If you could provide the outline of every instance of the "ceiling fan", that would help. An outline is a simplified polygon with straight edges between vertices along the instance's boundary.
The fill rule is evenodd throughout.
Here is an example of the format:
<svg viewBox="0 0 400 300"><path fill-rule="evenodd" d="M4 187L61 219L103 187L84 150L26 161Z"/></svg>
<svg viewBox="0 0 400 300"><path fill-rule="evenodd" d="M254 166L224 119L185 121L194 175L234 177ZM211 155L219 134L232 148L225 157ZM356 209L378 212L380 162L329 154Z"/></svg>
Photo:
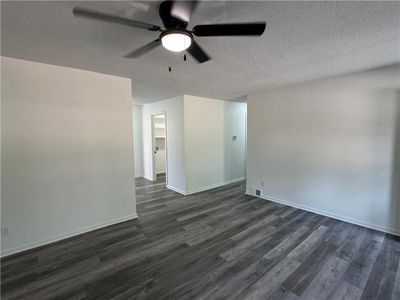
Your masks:
<svg viewBox="0 0 400 300"><path fill-rule="evenodd" d="M175 52L188 51L200 64L209 60L212 58L197 44L193 37L210 36L258 36L263 34L266 26L266 22L248 23L214 24L198 25L194 26L191 31L187 29L190 18L197 6L198 1L163 1L159 7L159 15L165 28L164 30L159 26L114 15L107 13L95 11L86 8L78 7L73 7L73 15L78 16L126 25L151 31L161 32L158 38L147 44L131 52L124 56L126 58L135 58L161 45L168 50Z"/></svg>

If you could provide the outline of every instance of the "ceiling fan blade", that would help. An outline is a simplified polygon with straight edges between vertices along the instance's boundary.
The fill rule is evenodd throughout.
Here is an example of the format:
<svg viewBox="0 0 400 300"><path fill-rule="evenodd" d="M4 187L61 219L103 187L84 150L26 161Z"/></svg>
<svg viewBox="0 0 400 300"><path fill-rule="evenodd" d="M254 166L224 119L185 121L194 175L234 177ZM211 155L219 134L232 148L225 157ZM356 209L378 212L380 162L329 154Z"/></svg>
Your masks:
<svg viewBox="0 0 400 300"><path fill-rule="evenodd" d="M171 12L171 16L186 22L189 22L191 17L195 10L198 4L198 1L172 1Z"/></svg>
<svg viewBox="0 0 400 300"><path fill-rule="evenodd" d="M100 12L80 7L73 7L73 14L76 16L104 21L121 24L153 31L160 31L161 29L159 26L150 24L143 22L130 19L102 12Z"/></svg>
<svg viewBox="0 0 400 300"><path fill-rule="evenodd" d="M266 22L260 23L245 23L223 24L216 24L202 25L198 25L193 28L193 34L197 36L257 36L262 35L266 27Z"/></svg>
<svg viewBox="0 0 400 300"><path fill-rule="evenodd" d="M202 63L207 61L211 59L211 57L195 42L192 38L192 43L190 47L186 50L200 63Z"/></svg>
<svg viewBox="0 0 400 300"><path fill-rule="evenodd" d="M136 49L129 53L123 56L126 58L136 58L145 53L150 51L160 45L161 43L159 39L157 39L153 41L137 49Z"/></svg>

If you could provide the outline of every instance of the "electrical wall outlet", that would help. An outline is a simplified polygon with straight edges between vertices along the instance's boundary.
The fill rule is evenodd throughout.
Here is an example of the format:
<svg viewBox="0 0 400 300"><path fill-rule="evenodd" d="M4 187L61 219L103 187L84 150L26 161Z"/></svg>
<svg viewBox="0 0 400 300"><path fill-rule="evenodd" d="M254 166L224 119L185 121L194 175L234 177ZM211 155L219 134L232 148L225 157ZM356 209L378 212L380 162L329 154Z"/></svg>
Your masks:
<svg viewBox="0 0 400 300"><path fill-rule="evenodd" d="M8 231L8 227L1 227L1 236L7 236L9 232Z"/></svg>
<svg viewBox="0 0 400 300"><path fill-rule="evenodd" d="M265 185L265 181L263 180L261 180L260 185L262 187L266 186Z"/></svg>
<svg viewBox="0 0 400 300"><path fill-rule="evenodd" d="M261 190L260 189L256 189L256 196L261 196Z"/></svg>

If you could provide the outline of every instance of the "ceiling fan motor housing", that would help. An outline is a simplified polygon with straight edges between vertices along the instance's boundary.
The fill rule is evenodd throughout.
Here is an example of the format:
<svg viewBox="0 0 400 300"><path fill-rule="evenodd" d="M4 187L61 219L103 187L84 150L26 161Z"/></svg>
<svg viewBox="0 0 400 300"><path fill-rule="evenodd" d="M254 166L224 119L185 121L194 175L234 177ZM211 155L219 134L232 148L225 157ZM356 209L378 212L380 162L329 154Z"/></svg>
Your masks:
<svg viewBox="0 0 400 300"><path fill-rule="evenodd" d="M193 36L192 33L184 29L167 29L160 34L159 38L162 40L163 37L170 34L182 34L187 36L191 38L192 40Z"/></svg>
<svg viewBox="0 0 400 300"><path fill-rule="evenodd" d="M165 1L160 4L159 11L159 15L166 29L181 29L185 30L187 28L188 24L188 23L171 15L172 6L174 5L173 1Z"/></svg>

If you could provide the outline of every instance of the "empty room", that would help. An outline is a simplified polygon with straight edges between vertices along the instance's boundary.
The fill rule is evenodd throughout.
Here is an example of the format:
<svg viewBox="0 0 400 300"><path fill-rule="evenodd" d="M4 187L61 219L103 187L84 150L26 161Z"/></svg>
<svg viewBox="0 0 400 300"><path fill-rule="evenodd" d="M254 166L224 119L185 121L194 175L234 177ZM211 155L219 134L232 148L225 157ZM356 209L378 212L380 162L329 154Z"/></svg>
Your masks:
<svg viewBox="0 0 400 300"><path fill-rule="evenodd" d="M400 300L400 1L177 1L1 1L1 299L153 299Z"/></svg>

